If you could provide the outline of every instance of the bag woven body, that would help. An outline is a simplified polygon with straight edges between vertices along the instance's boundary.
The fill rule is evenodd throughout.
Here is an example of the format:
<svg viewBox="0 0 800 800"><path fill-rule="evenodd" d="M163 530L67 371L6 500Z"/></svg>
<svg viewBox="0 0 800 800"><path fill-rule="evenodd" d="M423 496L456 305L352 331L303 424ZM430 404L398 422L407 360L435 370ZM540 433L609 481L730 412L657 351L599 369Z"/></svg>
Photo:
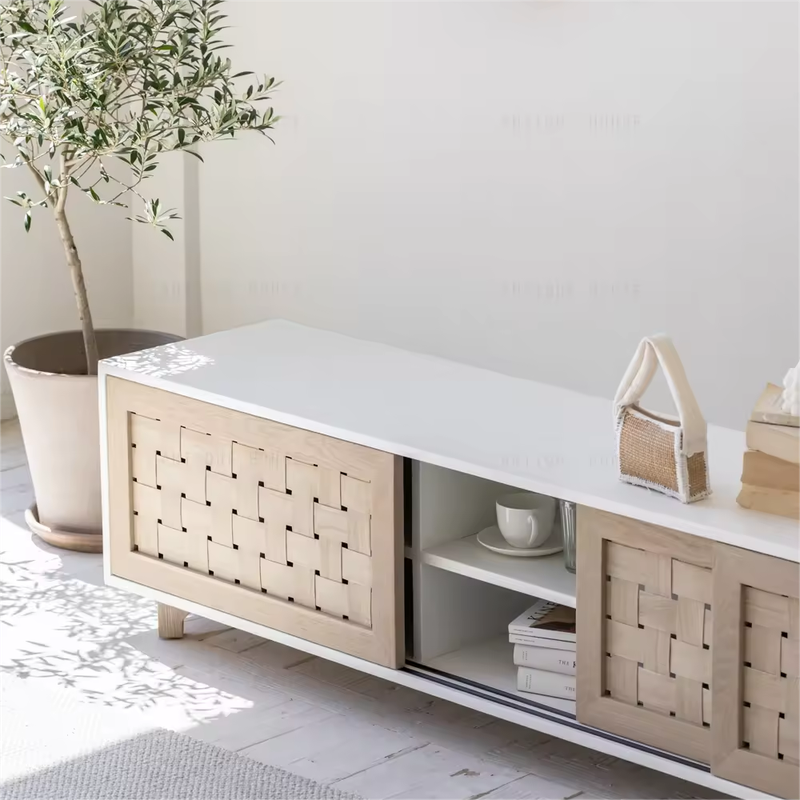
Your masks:
<svg viewBox="0 0 800 800"><path fill-rule="evenodd" d="M710 494L707 452L707 426L688 382L682 364L671 340L663 333L642 340L617 392L614 403L614 416L618 452L619 474L622 481L662 492L687 503L702 499ZM639 402L660 365L663 370L678 411L678 417L646 411L639 406Z"/></svg>

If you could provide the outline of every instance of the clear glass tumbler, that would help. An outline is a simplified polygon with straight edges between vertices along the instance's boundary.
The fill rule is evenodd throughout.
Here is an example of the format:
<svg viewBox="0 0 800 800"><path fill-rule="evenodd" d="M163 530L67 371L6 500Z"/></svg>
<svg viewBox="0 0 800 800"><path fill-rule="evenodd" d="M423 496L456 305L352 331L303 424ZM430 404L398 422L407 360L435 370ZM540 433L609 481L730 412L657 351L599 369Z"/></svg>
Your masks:
<svg viewBox="0 0 800 800"><path fill-rule="evenodd" d="M560 508L564 547L563 551L565 568L572 573L576 572L576 503L561 500L560 503Z"/></svg>

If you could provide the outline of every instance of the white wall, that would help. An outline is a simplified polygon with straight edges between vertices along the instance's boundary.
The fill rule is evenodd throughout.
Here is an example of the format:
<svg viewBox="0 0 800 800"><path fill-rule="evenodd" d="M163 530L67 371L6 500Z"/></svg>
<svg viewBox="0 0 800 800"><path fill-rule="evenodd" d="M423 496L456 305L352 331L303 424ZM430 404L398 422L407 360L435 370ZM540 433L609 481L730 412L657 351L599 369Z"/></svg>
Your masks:
<svg viewBox="0 0 800 800"><path fill-rule="evenodd" d="M641 335L661 330L672 332L707 418L739 428L765 380L779 380L798 357L798 33L796 5L791 3L343 2L229 2L234 66L273 74L285 81L274 103L286 118L275 133L276 147L258 137L206 146L200 173L200 243L204 326L209 331L280 316L610 397Z"/></svg>
<svg viewBox="0 0 800 800"><path fill-rule="evenodd" d="M69 272L56 226L49 209L38 209L34 214L31 231L26 234L23 227L21 209L0 199L0 350L26 338L45 333L78 328L79 323ZM89 199L74 191L68 202L68 212L83 265L94 322L97 327L131 326L133 320L131 238L130 224L119 209L96 207ZM14 196L18 190L27 191L31 197L38 197L36 185L24 169L2 169L0 173L0 196ZM15 415L6 373L2 368L0 407L3 419Z"/></svg>
<svg viewBox="0 0 800 800"><path fill-rule="evenodd" d="M194 157L179 153L168 153L159 160L159 168L143 186L145 197L160 199L164 208L177 209L181 220L170 221L169 228L175 240L170 240L148 225L134 224L132 228L133 284L134 321L135 327L195 337L202 333L200 290L199 218L198 161Z"/></svg>

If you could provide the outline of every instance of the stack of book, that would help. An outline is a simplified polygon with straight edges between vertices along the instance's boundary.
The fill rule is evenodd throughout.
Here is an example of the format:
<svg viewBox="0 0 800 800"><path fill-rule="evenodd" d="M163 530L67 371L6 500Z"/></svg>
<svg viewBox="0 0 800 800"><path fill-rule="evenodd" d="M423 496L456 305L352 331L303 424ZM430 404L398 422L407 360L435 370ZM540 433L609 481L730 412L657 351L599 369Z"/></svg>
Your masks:
<svg viewBox="0 0 800 800"><path fill-rule="evenodd" d="M548 697L563 698L572 702L571 710L574 714L574 703L576 694L576 639L575 610L549 601L538 600L529 609L509 624L509 640L514 645L513 660L518 669L517 686L519 691Z"/></svg>
<svg viewBox="0 0 800 800"><path fill-rule="evenodd" d="M737 503L743 507L796 519L800 518L800 426L800 419L781 410L781 388L770 383L761 396L752 413L746 429L746 442L748 449L744 455L741 491L737 498Z"/></svg>

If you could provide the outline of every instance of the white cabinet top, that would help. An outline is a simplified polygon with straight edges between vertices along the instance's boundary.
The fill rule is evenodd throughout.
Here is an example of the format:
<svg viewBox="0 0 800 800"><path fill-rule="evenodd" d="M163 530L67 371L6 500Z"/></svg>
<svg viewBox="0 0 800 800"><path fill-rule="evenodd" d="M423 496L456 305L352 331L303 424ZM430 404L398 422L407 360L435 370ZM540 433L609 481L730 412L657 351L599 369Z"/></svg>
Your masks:
<svg viewBox="0 0 800 800"><path fill-rule="evenodd" d="M709 425L709 467L713 496L690 505L619 481L617 474L611 401L281 320L274 320L101 361L101 375L115 375L176 393L411 458L794 561L800 560L796 521L741 508L734 502L739 489L745 440L741 432Z"/></svg>

